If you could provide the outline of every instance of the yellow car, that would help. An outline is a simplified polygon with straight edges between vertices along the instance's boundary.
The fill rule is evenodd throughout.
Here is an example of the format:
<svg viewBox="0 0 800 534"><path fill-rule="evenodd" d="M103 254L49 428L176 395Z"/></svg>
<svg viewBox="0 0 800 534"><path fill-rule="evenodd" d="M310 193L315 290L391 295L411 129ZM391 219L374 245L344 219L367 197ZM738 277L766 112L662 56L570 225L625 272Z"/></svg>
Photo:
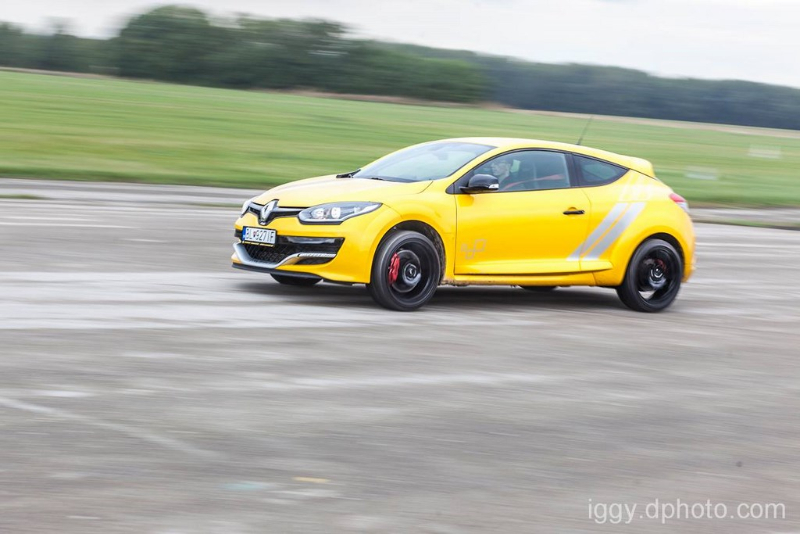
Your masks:
<svg viewBox="0 0 800 534"><path fill-rule="evenodd" d="M657 312L669 306L694 269L695 236L686 201L655 177L653 166L648 161L581 146L545 141L503 138L462 138L423 143L394 152L356 171L296 181L275 188L245 202L235 226L237 240L232 258L233 267L268 273L281 284L309 286L321 281L365 285L376 302L387 308L404 311L418 309L431 299L439 285L510 285L543 292L559 286L598 286L615 288L622 302L636 311Z"/></svg>

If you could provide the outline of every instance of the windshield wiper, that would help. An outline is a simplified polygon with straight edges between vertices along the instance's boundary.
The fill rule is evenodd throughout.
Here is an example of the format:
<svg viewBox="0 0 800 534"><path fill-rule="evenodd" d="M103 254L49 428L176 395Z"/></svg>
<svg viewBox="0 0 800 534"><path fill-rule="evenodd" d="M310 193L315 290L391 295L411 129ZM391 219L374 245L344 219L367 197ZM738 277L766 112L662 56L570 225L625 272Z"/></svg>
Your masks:
<svg viewBox="0 0 800 534"><path fill-rule="evenodd" d="M336 178L351 178L355 174L362 170L360 168L353 171L348 172L339 174L336 175Z"/></svg>

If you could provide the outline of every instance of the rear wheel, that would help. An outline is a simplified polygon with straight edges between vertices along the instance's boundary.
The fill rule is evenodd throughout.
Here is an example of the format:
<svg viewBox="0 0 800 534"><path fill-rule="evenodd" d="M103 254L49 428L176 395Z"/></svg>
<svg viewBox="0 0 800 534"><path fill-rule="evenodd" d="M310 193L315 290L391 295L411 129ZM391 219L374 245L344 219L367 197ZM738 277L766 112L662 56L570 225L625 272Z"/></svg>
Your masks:
<svg viewBox="0 0 800 534"><path fill-rule="evenodd" d="M623 283L616 288L619 297L625 305L634 310L644 312L658 312L667 308L675 299L680 289L683 267L680 256L672 245L662 239L650 239L641 244L634 254L629 263Z"/></svg>
<svg viewBox="0 0 800 534"><path fill-rule="evenodd" d="M401 311L410 311L420 308L433 296L441 278L441 267L437 250L431 241L422 234L411 231L399 231L387 237L378 249L374 258L371 275L371 282L367 286L369 293L377 303L389 309Z"/></svg>
<svg viewBox="0 0 800 534"><path fill-rule="evenodd" d="M318 278L310 278L276 274L271 274L272 278L276 281L281 284L295 286L312 286L316 284L322 280Z"/></svg>

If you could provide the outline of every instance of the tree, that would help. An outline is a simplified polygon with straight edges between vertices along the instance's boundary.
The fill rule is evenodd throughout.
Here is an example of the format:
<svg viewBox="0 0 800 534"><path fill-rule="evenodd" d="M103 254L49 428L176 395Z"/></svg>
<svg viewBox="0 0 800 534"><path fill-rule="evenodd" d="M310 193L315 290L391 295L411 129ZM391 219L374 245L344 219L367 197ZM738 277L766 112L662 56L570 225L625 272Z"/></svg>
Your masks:
<svg viewBox="0 0 800 534"><path fill-rule="evenodd" d="M165 6L153 10L130 20L120 33L118 41L118 65L120 74L124 76L157 79L185 83L203 83L209 81L209 57L216 47L216 38L220 35L214 29L204 13L196 9L176 6Z"/></svg>

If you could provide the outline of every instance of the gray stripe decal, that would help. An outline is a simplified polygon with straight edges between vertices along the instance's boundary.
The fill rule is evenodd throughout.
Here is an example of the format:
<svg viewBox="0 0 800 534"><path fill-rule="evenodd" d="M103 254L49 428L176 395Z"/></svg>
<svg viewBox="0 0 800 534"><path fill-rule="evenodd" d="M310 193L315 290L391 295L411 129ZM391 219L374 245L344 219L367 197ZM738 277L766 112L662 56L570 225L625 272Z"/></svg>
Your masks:
<svg viewBox="0 0 800 534"><path fill-rule="evenodd" d="M597 260L620 236L631 224L638 216L645 207L645 202L632 203L628 210L619 222L600 242L584 260Z"/></svg>
<svg viewBox="0 0 800 534"><path fill-rule="evenodd" d="M603 220L588 237L567 259L569 261L578 261L583 251L589 249L594 242L606 231L617 218L627 205L627 203L621 202L615 205Z"/></svg>

